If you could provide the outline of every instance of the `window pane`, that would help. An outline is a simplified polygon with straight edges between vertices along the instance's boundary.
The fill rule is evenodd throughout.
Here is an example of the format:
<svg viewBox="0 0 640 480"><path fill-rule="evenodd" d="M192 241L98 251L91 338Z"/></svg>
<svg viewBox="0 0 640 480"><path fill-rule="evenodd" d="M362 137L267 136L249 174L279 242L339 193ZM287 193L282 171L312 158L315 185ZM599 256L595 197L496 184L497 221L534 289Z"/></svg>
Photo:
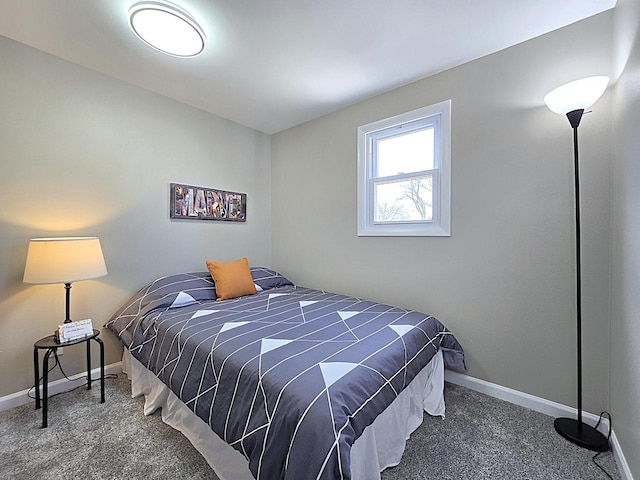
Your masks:
<svg viewBox="0 0 640 480"><path fill-rule="evenodd" d="M451 99L442 102L376 121L358 127L357 231L359 236L450 236L451 198Z"/></svg>
<svg viewBox="0 0 640 480"><path fill-rule="evenodd" d="M382 177L396 175L403 173L411 173L434 169L434 127L424 129L401 135L379 139L377 143L377 177Z"/></svg>
<svg viewBox="0 0 640 480"><path fill-rule="evenodd" d="M388 222L431 221L433 215L432 211L433 197L433 177L430 175L390 182L379 182L374 184L374 223Z"/></svg>

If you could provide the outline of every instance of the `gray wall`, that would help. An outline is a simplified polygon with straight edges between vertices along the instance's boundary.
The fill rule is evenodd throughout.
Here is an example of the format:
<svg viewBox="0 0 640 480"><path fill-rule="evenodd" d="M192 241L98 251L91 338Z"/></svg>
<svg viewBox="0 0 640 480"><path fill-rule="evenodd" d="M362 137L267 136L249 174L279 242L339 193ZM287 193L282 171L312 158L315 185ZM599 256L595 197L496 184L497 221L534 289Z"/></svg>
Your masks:
<svg viewBox="0 0 640 480"><path fill-rule="evenodd" d="M575 301L572 132L567 119L548 110L543 103L544 94L565 82L593 74L611 75L612 13L607 12L563 29L422 80L272 136L272 258L274 266L299 284L350 294L432 313L448 325L464 346L469 375L575 407ZM356 128L361 125L447 99L452 99L452 236L448 238L377 238L356 236ZM610 289L610 228L611 94L606 93L580 125L581 142L584 275L584 408L597 413L608 407L608 377Z"/></svg>
<svg viewBox="0 0 640 480"><path fill-rule="evenodd" d="M32 342L51 333L64 317L64 290L62 285L36 286L21 283L29 238L42 236L99 235L109 273L105 278L73 284L71 295L72 319L92 318L99 328L132 293L157 276L182 271L204 271L206 259L229 260L247 255L251 264L270 265L270 137L226 120L110 78L7 39L0 36L0 335L0 397L32 386ZM171 221L168 217L169 182L181 182L248 193L248 221L244 225L213 222ZM85 369L81 348L66 348L62 363L69 374ZM119 361L122 349L107 330L103 334L107 348L107 363Z"/></svg>
<svg viewBox="0 0 640 480"><path fill-rule="evenodd" d="M619 0L615 12L615 43L616 73L621 75L616 85L614 99L614 137L612 243L612 298L611 333L611 407L614 429L634 476L640 479L640 458L637 454L640 450L640 350L638 346L640 338L640 135L640 4L635 0Z"/></svg>

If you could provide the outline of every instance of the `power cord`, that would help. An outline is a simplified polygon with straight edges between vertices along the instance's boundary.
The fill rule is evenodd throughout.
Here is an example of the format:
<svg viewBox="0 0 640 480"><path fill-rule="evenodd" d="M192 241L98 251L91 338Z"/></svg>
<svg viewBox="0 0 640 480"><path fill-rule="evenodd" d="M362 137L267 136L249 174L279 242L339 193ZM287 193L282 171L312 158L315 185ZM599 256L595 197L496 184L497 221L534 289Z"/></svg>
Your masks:
<svg viewBox="0 0 640 480"><path fill-rule="evenodd" d="M607 437L607 449L599 452L595 454L592 458L593 463L610 479L613 480L613 478L605 469L605 468L596 461L596 458L601 455L601 454L611 450L609 441L611 436L612 428L612 419L610 413L606 411L602 411L600 415L598 422L594 428L597 429L600 424L602 420L604 415L608 415L607 416L609 420L609 425Z"/></svg>
<svg viewBox="0 0 640 480"><path fill-rule="evenodd" d="M65 379L71 382L76 382L81 380L85 380L84 383L77 386L71 389L51 395L48 395L48 398L52 398L58 395L69 392L74 391L89 384L86 380L86 375L73 379L67 376L58 357L57 350L53 350L54 357L56 362L48 369L47 373L52 372L58 366ZM41 376L38 380L38 385L35 385L28 390L27 394L28 398L35 399L35 393L33 394L30 392L35 392L35 388L38 388L44 377L45 376ZM113 379L117 378L117 374L108 374L103 377L106 379ZM92 381L96 381L100 378L92 378Z"/></svg>

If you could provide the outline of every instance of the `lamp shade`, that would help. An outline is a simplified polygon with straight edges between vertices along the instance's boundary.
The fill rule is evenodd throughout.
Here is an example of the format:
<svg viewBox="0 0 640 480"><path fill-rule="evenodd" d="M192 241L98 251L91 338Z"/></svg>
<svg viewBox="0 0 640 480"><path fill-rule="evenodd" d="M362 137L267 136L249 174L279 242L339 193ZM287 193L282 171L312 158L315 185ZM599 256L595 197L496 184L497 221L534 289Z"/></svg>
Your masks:
<svg viewBox="0 0 640 480"><path fill-rule="evenodd" d="M544 100L549 109L556 113L564 115L575 110L585 110L594 104L602 95L606 89L610 78L606 76L593 76L571 82L554 89L545 96Z"/></svg>
<svg viewBox="0 0 640 480"><path fill-rule="evenodd" d="M31 239L29 244L23 282L31 284L71 283L75 281L91 279L106 276L107 270L98 237L61 237L59 238L41 238Z"/></svg>

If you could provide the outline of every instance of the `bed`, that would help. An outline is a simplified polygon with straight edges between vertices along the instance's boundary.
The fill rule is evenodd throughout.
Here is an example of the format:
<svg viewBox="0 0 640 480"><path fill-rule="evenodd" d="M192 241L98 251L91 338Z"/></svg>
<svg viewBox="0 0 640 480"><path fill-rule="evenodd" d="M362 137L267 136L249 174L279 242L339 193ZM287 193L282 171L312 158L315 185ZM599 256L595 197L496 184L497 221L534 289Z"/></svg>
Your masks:
<svg viewBox="0 0 640 480"><path fill-rule="evenodd" d="M270 268L254 267L249 270L258 293L216 302L216 287L209 272L184 273L161 278L148 284L123 305L106 325L125 344L125 364L132 380L132 393L146 395L145 414L160 406L168 423L183 431L223 480L254 478L261 480L290 479L371 479L386 467L399 463L407 436L422 422L422 410L434 415L444 415L443 388L443 367L464 371L463 350L453 335L434 316L338 294L298 286Z"/></svg>

